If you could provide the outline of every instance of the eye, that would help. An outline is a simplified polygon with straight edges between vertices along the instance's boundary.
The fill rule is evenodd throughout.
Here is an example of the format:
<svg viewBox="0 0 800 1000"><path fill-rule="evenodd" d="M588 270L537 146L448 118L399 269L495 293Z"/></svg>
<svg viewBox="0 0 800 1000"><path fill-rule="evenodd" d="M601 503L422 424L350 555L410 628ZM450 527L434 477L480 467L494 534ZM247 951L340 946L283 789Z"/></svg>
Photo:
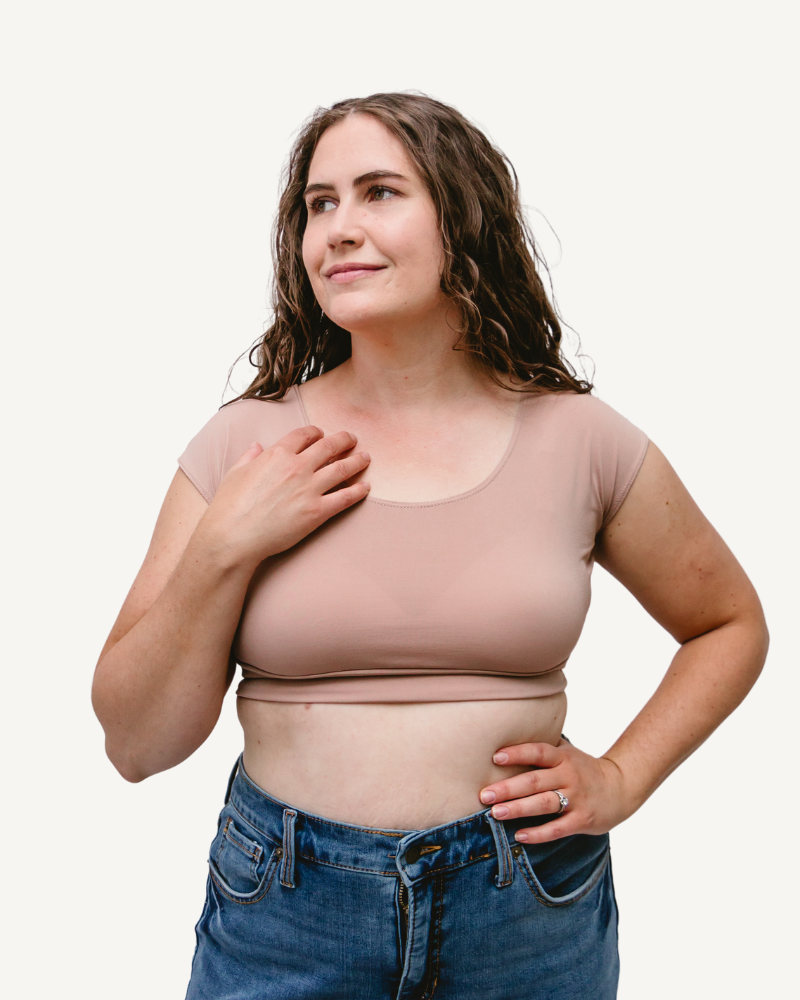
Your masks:
<svg viewBox="0 0 800 1000"><path fill-rule="evenodd" d="M369 193L373 201L384 201L394 197L397 192L385 186L377 186L370 189Z"/></svg>
<svg viewBox="0 0 800 1000"><path fill-rule="evenodd" d="M309 210L310 214L320 214L329 211L333 208L335 208L335 203L332 199L325 197L313 199L309 205Z"/></svg>

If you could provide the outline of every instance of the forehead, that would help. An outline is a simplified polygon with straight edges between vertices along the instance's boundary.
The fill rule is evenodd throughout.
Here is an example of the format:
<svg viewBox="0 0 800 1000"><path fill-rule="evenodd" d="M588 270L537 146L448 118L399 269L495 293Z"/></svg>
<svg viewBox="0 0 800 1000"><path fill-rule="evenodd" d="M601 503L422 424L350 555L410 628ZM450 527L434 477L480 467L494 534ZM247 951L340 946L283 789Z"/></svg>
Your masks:
<svg viewBox="0 0 800 1000"><path fill-rule="evenodd" d="M417 172L402 144L386 127L371 115L358 114L349 117L326 130L318 142L309 167L308 183L348 182L353 178L375 170L394 170L410 177L417 177Z"/></svg>

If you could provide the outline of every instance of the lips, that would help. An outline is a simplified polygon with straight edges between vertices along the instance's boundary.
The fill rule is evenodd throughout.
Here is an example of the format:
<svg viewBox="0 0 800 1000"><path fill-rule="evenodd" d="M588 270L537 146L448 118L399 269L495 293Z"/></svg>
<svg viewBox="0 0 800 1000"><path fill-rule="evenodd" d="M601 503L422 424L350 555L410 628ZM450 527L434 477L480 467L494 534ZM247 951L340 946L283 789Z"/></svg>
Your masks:
<svg viewBox="0 0 800 1000"><path fill-rule="evenodd" d="M349 262L335 265L330 268L325 272L324 276L336 283L344 283L354 281L385 269L386 265L373 264L361 262Z"/></svg>

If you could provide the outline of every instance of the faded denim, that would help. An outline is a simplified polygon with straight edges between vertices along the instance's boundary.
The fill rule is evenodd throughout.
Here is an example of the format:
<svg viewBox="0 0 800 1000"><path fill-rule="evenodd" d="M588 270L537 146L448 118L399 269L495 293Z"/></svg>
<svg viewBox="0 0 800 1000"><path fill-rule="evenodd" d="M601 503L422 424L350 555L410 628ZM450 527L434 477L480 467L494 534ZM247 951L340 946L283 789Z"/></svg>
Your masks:
<svg viewBox="0 0 800 1000"><path fill-rule="evenodd" d="M516 844L513 832L538 820L496 821L488 809L424 831L381 830L332 821L299 810L267 794L249 779L238 760L210 853L206 903L196 928L197 942L187 1000L477 1000L614 1000L618 981L617 917L607 836L577 835L539 846Z"/></svg>

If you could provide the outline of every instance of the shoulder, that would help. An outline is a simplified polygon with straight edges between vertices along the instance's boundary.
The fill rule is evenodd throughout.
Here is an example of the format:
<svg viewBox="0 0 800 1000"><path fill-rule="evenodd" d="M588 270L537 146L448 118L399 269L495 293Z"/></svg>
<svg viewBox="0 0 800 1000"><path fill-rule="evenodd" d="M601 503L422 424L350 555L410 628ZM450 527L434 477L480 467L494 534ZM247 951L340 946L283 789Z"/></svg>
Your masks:
<svg viewBox="0 0 800 1000"><path fill-rule="evenodd" d="M529 424L549 426L553 431L561 434L601 440L606 435L631 434L643 436L642 432L629 420L608 404L596 396L569 391L532 394L522 399L523 421Z"/></svg>
<svg viewBox="0 0 800 1000"><path fill-rule="evenodd" d="M204 426L200 432L210 436L225 436L230 442L246 438L245 448L255 439L266 448L290 430L303 424L304 420L296 391L292 388L282 400L251 398L237 400L221 407Z"/></svg>
<svg viewBox="0 0 800 1000"><path fill-rule="evenodd" d="M254 440L266 449L292 430L306 423L296 390L292 389L281 401L253 398L238 400L221 407L194 436L178 460L179 465L208 502L212 498L223 476Z"/></svg>
<svg viewBox="0 0 800 1000"><path fill-rule="evenodd" d="M524 401L523 433L527 443L526 454L547 452L551 456L559 475L572 483L577 495L585 495L597 518L597 527L607 522L620 505L635 478L647 452L649 440L644 432L612 407L595 396L570 392L541 394Z"/></svg>

